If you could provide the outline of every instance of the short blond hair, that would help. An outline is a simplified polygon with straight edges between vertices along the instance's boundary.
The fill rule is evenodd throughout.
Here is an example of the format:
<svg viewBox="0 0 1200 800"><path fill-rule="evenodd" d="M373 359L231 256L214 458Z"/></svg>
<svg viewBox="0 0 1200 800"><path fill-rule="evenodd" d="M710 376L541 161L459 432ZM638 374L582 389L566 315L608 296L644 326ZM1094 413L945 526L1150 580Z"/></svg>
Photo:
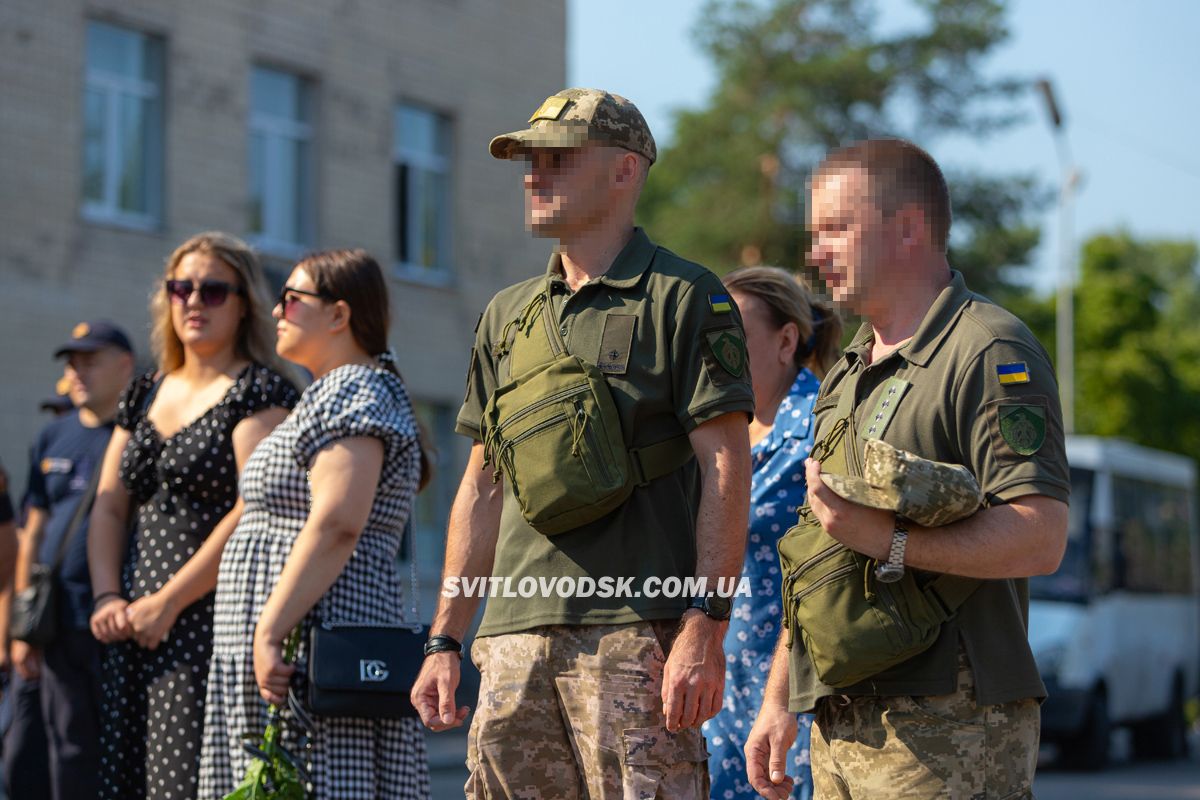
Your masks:
<svg viewBox="0 0 1200 800"><path fill-rule="evenodd" d="M165 290L165 281L171 279L180 262L189 254L198 253L214 257L231 268L237 275L247 313L240 323L237 335L236 349L240 357L287 373L275 350L275 333L266 281L258 257L246 243L234 236L220 232L210 231L193 236L177 247L167 259L162 280L153 295L150 306L152 320L151 343L161 373L166 374L182 366L184 359L183 346L172 324L170 299Z"/></svg>
<svg viewBox="0 0 1200 800"><path fill-rule="evenodd" d="M774 266L749 266L733 270L722 279L726 289L758 298L768 310L774 327L778 329L790 322L797 326L799 339L795 354L796 368L807 367L821 379L828 370L841 356L842 321L832 303L818 296L803 277Z"/></svg>

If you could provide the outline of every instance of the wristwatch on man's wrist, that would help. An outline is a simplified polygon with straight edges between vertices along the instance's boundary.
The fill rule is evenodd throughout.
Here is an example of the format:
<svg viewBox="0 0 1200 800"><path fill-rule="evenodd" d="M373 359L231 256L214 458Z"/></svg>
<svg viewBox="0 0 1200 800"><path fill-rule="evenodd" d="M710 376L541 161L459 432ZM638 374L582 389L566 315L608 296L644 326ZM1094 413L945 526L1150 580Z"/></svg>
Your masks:
<svg viewBox="0 0 1200 800"><path fill-rule="evenodd" d="M879 563L875 570L876 580L882 583L892 583L898 581L903 577L905 569L904 561L908 532L902 522L897 518L894 526L889 556L886 562Z"/></svg>
<svg viewBox="0 0 1200 800"><path fill-rule="evenodd" d="M700 610L711 619L718 621L725 621L730 619L732 608L732 598L715 595L709 596L701 595L690 598L687 609L695 608Z"/></svg>

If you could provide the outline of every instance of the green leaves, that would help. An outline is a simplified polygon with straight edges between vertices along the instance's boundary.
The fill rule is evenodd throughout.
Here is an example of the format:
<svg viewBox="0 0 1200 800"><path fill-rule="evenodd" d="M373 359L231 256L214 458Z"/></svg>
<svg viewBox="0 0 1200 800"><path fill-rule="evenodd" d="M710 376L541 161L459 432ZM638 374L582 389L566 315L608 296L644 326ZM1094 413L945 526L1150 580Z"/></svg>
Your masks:
<svg viewBox="0 0 1200 800"><path fill-rule="evenodd" d="M1137 239L1125 232L1093 236L1082 247L1078 286L1075 291L1076 428L1078 433L1120 437L1149 446L1200 458L1200 290L1200 251L1194 242ZM1048 297L1017 312L1032 327L1050 353L1055 353L1053 299Z"/></svg>
<svg viewBox="0 0 1200 800"><path fill-rule="evenodd" d="M271 705L268 710L268 721L258 746L254 743L259 740L258 734L248 733L242 737L248 740L244 748L253 758L241 783L222 800L308 800L308 777L299 759L282 745L282 714L278 707ZM294 723L303 730L305 736L312 734L311 720L299 705L294 695L289 690L289 705ZM288 637L284 647L284 659L289 662L294 660L302 626L297 626Z"/></svg>

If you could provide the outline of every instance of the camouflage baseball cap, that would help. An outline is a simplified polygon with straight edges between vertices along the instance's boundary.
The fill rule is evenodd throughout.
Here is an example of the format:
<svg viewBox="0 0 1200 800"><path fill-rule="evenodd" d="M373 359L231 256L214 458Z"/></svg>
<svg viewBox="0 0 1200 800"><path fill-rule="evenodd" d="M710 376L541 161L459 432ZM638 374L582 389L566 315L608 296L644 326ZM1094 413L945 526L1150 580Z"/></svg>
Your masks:
<svg viewBox="0 0 1200 800"><path fill-rule="evenodd" d="M975 477L963 466L928 460L894 447L877 438L866 441L863 478L822 472L821 478L830 488L843 498L862 505L894 511L900 516L924 526L935 527L957 521L973 514L983 502L983 496Z"/></svg>
<svg viewBox="0 0 1200 800"><path fill-rule="evenodd" d="M656 159L656 145L645 119L634 104L621 96L594 89L571 88L563 90L546 99L530 118L530 128L501 135L491 140L488 151L497 159L512 159L534 148L555 148L578 147L590 142L598 142L623 148L645 156L652 164Z"/></svg>

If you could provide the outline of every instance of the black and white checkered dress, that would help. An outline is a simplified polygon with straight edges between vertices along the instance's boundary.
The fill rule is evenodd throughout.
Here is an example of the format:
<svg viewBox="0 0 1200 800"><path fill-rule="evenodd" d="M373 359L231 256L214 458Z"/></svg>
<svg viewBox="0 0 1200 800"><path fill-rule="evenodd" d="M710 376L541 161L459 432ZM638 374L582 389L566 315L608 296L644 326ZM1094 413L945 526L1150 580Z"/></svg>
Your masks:
<svg viewBox="0 0 1200 800"><path fill-rule="evenodd" d="M215 601L213 656L209 674L200 775L200 800L224 797L242 779L250 760L242 747L242 734L264 730L267 706L258 693L253 671L252 644L253 629L308 515L310 498L306 473L318 451L341 438L368 436L380 438L385 446L384 466L368 522L344 570L305 620L306 628L318 620L394 623L403 621L403 582L395 563L402 532L413 504L419 479L420 459L413 411L402 381L389 371L358 365L338 367L311 385L289 417L261 442L245 465L241 485L245 507L241 522L223 550ZM314 798L428 798L428 774L423 734L417 721L315 717L317 727L308 756ZM294 686L304 698L305 647L301 644ZM298 753L295 726L285 725L285 744Z"/></svg>

